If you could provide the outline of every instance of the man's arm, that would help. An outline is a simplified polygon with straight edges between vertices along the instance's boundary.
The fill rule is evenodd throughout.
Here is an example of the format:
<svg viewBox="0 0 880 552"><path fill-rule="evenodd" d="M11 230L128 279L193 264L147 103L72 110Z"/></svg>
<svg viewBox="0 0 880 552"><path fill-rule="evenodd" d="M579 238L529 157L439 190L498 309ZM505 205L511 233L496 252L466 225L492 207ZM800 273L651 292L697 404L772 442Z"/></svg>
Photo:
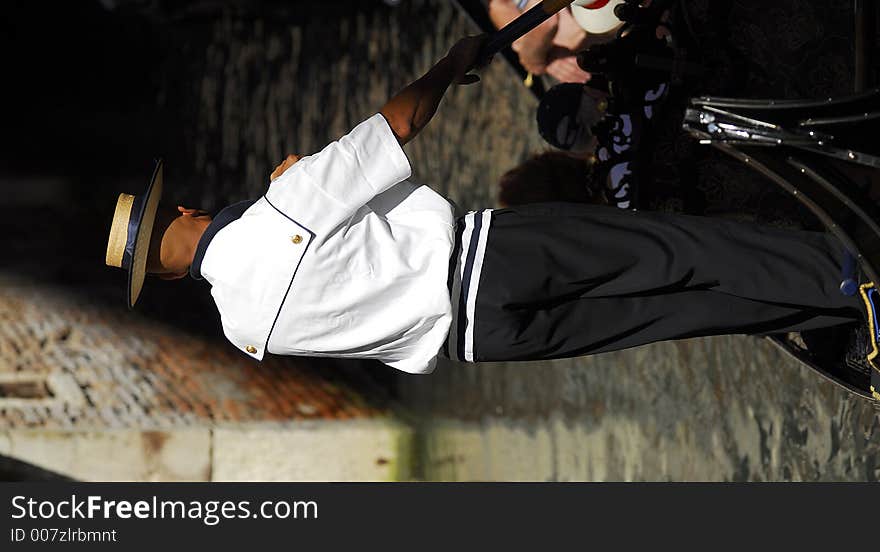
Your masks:
<svg viewBox="0 0 880 552"><path fill-rule="evenodd" d="M436 64L422 77L409 85L388 101L380 110L401 146L408 143L426 126L435 113L446 91L451 84L471 84L479 81L479 77L467 74L477 63L480 49L485 40L482 36L466 37L456 43L447 55Z"/></svg>

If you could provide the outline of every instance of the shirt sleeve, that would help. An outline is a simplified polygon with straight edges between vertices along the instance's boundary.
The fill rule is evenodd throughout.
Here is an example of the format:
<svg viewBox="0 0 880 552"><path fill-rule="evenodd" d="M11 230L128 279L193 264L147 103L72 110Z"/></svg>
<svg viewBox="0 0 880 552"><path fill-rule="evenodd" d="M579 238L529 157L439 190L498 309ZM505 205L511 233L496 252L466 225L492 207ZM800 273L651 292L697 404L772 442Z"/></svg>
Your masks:
<svg viewBox="0 0 880 552"><path fill-rule="evenodd" d="M355 127L351 132L327 146L318 153L301 159L271 183L266 198L274 207L299 224L319 236L333 231L375 196L411 176L411 168L408 160L384 117L379 113Z"/></svg>

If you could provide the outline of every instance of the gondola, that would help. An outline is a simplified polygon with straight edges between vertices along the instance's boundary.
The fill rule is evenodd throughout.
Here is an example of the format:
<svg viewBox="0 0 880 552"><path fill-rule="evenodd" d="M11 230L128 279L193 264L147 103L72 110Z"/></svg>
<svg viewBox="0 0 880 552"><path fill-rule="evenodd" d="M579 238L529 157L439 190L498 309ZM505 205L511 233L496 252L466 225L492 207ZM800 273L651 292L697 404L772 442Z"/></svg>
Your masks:
<svg viewBox="0 0 880 552"><path fill-rule="evenodd" d="M872 283L880 284L880 146L880 90L876 55L878 10L873 1L853 0L854 89L850 95L809 100L745 99L704 96L690 98L680 125L703 146L714 148L762 176L768 186L777 186L789 194L845 246L851 258L840 274L841 294L860 295L871 313L875 301L880 308L880 295ZM607 133L617 112L640 112L645 90L687 89L688 73L701 71L671 39L660 45L653 38L661 9L676 10L678 2L654 0L652 9L643 8L638 0L629 0L615 12L625 21L614 40L591 47L579 56L579 63L613 99L603 122ZM863 328L831 328L807 333L763 336L786 354L854 396L880 406L880 312ZM639 208L638 167L625 182L612 182L605 176L611 196L619 198L618 207ZM482 0L455 0L484 33L494 31ZM524 73L512 51L504 55L521 81ZM530 91L540 98L546 84L539 79L529 79ZM596 163L608 175L612 161ZM595 130L602 148L602 127ZM635 164L638 155L628 158Z"/></svg>

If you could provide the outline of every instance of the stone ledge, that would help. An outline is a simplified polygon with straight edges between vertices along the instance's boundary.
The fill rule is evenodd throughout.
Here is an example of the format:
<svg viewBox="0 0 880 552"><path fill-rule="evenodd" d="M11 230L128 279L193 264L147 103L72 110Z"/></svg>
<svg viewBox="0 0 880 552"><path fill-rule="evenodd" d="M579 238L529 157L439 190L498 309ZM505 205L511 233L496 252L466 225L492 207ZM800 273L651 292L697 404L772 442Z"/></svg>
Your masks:
<svg viewBox="0 0 880 552"><path fill-rule="evenodd" d="M377 418L372 420L356 421L305 422L274 424L251 424L213 428L180 428L156 431L129 429L98 431L62 431L28 430L0 431L0 454L77 480L94 481L381 481L408 480L412 478L411 454L413 435L411 428L392 418Z"/></svg>

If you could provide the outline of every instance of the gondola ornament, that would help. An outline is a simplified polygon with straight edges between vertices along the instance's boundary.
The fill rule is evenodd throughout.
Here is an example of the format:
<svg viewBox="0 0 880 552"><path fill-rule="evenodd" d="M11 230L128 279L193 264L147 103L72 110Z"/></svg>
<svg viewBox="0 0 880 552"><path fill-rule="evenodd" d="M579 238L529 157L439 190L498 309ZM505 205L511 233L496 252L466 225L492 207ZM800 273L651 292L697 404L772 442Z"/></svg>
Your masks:
<svg viewBox="0 0 880 552"><path fill-rule="evenodd" d="M776 341L802 361L861 396L880 402L880 325L877 320L880 297L876 285L880 280L880 208L872 197L874 183L880 175L880 149L875 138L880 128L880 88L849 96L810 101L798 100L763 100L703 97L692 99L682 126L703 144L712 146L746 164L786 190L817 217L831 234L836 236L856 263L858 270L843 268L840 289L843 294L852 295L857 288L864 306L869 340L863 357L870 369L864 378L844 377L816 364L807 350L799 350L779 337Z"/></svg>

